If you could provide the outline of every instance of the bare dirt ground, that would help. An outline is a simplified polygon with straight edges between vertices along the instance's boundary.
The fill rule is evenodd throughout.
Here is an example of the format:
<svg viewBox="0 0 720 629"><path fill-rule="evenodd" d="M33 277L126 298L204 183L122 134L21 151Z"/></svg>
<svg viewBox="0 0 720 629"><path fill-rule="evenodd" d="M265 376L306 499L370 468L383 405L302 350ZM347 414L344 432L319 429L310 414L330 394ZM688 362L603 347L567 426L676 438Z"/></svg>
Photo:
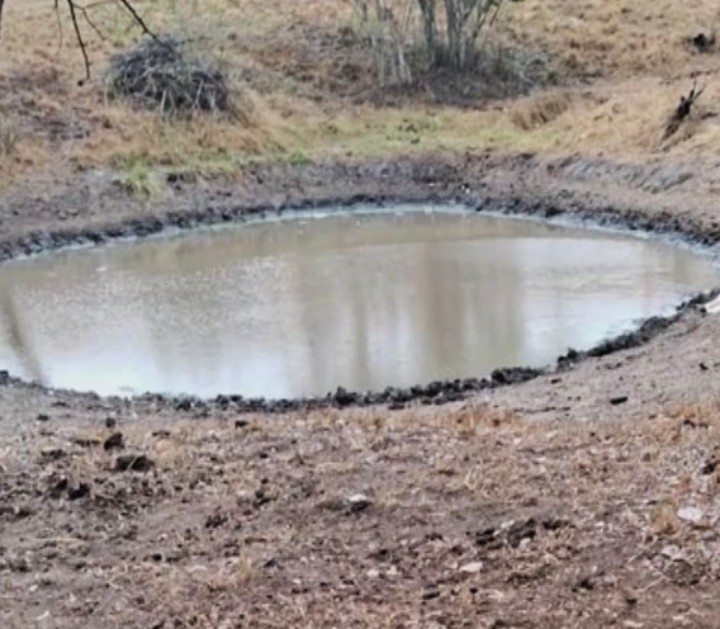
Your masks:
<svg viewBox="0 0 720 629"><path fill-rule="evenodd" d="M643 345L584 361L567 370L451 404L316 410L270 415L240 413L221 404L184 405L152 397L128 401L51 390L0 376L0 627L533 627L720 628L720 344L720 318L697 307ZM245 212L315 202L396 199L493 199L510 207L618 222L650 230L680 233L714 247L720 240L716 51L698 55L686 40L717 21L715 2L526 2L518 5L509 37L551 53L564 70L559 84L511 101L476 101L449 108L434 93L389 104L367 85L363 53L347 36L347 4L316 0L288 9L286 3L208 2L207 20L187 22L192 3L141 3L149 19L168 28L184 22L203 33L243 71L263 114L254 128L237 128L220 119L172 123L103 99L97 84L75 85L81 71L69 42L59 56L46 45L55 35L51 4L33 0L8 6L0 71L0 251L5 257L78 242L235 219ZM708 85L699 109L671 141L662 141L663 121L695 76ZM132 37L111 11L99 21L113 36L90 47L97 69ZM161 192L151 200L137 195L137 170Z"/></svg>

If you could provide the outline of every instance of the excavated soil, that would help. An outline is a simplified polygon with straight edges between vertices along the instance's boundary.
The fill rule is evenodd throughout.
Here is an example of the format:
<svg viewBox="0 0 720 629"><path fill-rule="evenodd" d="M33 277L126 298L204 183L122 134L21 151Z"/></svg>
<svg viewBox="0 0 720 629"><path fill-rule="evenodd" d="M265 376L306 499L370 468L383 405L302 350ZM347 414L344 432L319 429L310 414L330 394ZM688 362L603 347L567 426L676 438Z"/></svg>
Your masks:
<svg viewBox="0 0 720 629"><path fill-rule="evenodd" d="M281 405L227 398L206 402L148 396L130 401L47 389L3 376L0 385L0 627L92 627L717 627L720 616L720 500L718 492L720 317L705 313L702 299L686 305L670 320L650 320L635 334L585 354L568 353L549 373L504 372L454 398L445 388L398 399L395 391L363 408L347 397ZM243 216L332 203L462 200L480 209L571 218L653 232L713 248L720 239L720 226L715 209L720 167L662 163L638 166L593 159L470 155L343 164L247 167L237 183L189 182L170 174L172 197L155 206L133 201L108 173L92 171L73 178L33 179L7 190L0 201L0 254L5 258L76 244L100 244L115 238L145 236L169 228L242 220Z"/></svg>

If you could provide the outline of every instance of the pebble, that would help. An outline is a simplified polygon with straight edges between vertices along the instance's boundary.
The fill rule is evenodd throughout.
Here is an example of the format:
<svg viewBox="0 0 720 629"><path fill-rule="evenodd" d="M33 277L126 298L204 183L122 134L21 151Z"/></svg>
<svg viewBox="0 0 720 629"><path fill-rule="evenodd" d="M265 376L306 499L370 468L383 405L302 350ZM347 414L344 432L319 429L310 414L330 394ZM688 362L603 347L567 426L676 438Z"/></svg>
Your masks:
<svg viewBox="0 0 720 629"><path fill-rule="evenodd" d="M673 561L678 561L683 559L684 555L680 548L675 545L667 545L663 547L661 552L662 556Z"/></svg>
<svg viewBox="0 0 720 629"><path fill-rule="evenodd" d="M684 507L678 510L677 514L678 518L682 520L690 523L694 525L700 525L703 521L705 513L700 509L696 507Z"/></svg>
<svg viewBox="0 0 720 629"><path fill-rule="evenodd" d="M475 562L471 562L460 567L458 571L469 574L475 574L480 572L483 568L483 564L480 560Z"/></svg>
<svg viewBox="0 0 720 629"><path fill-rule="evenodd" d="M704 305L703 310L708 314L716 314L720 313L720 296L715 298L715 299Z"/></svg>
<svg viewBox="0 0 720 629"><path fill-rule="evenodd" d="M358 512L363 510L370 506L372 502L370 498L363 494L359 493L351 495L347 498L347 503L349 504L351 512Z"/></svg>

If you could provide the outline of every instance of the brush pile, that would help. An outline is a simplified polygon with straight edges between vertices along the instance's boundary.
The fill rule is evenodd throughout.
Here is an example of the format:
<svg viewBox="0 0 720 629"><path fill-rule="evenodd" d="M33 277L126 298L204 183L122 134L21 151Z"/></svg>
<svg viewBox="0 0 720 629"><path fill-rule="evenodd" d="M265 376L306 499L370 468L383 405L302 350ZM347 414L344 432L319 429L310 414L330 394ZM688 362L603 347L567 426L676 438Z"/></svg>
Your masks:
<svg viewBox="0 0 720 629"><path fill-rule="evenodd" d="M176 116L190 115L196 112L232 112L231 95L226 75L217 64L186 53L182 44L170 36L146 39L133 49L113 56L106 74L106 90L109 98L128 98L142 107L160 112L165 115Z"/></svg>

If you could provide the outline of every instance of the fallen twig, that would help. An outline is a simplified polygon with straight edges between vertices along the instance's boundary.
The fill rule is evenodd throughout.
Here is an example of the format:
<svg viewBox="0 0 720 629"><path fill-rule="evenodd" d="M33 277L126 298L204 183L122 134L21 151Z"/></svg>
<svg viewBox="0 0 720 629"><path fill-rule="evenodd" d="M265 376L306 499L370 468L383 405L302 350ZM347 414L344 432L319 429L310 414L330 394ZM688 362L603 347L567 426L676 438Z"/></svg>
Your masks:
<svg viewBox="0 0 720 629"><path fill-rule="evenodd" d="M695 83L687 96L681 96L680 101L668 120L665 126L665 130L663 140L666 140L676 133L682 123L690 114L693 106L704 91L705 86L698 90Z"/></svg>

